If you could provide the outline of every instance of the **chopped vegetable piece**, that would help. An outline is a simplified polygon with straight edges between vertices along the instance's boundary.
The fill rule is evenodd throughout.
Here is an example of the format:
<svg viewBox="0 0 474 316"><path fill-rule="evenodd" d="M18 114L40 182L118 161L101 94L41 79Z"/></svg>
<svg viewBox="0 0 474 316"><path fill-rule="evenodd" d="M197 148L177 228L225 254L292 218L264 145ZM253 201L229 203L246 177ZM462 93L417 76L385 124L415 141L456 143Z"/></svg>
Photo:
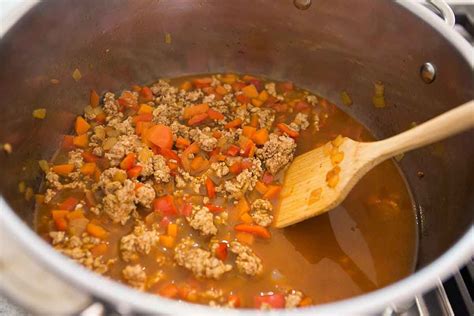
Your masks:
<svg viewBox="0 0 474 316"><path fill-rule="evenodd" d="M264 102L268 100L269 96L268 92L266 90L262 90L259 94L258 99Z"/></svg>
<svg viewBox="0 0 474 316"><path fill-rule="evenodd" d="M96 169L96 163L92 162L90 163L86 163L80 168L80 172L85 175L89 175L89 176L94 174Z"/></svg>
<svg viewBox="0 0 474 316"><path fill-rule="evenodd" d="M223 242L220 242L216 248L215 253L216 257L221 260L224 261L227 259L228 253L228 244Z"/></svg>
<svg viewBox="0 0 474 316"><path fill-rule="evenodd" d="M311 298L310 297L306 297L304 298L303 298L298 306L301 307L309 306L313 304L313 302Z"/></svg>
<svg viewBox="0 0 474 316"><path fill-rule="evenodd" d="M68 225L66 217L69 212L68 211L60 210L52 210L51 212L53 220L57 230L63 231L67 230Z"/></svg>
<svg viewBox="0 0 474 316"><path fill-rule="evenodd" d="M170 128L166 126L161 124L158 124L151 127L147 130L146 135L147 139L152 143L162 148L164 148L171 149L173 145L173 136L172 132Z"/></svg>
<svg viewBox="0 0 474 316"><path fill-rule="evenodd" d="M259 116L257 114L253 114L251 117L250 123L249 125L253 127L258 128L259 124Z"/></svg>
<svg viewBox="0 0 474 316"><path fill-rule="evenodd" d="M203 77L205 78L198 78L193 80L193 83L196 88L202 88L210 86L210 85L212 82L212 78L208 77Z"/></svg>
<svg viewBox="0 0 474 316"><path fill-rule="evenodd" d="M236 98L237 101L242 104L248 104L250 102L250 98L243 94L239 94L241 95L237 95Z"/></svg>
<svg viewBox="0 0 474 316"><path fill-rule="evenodd" d="M192 126L201 124L202 123L209 117L208 113L201 113L203 114L198 114L194 116L190 119L188 121L188 125Z"/></svg>
<svg viewBox="0 0 474 316"><path fill-rule="evenodd" d="M341 94L341 99L343 104L347 106L349 106L353 104L352 100L347 91L342 91Z"/></svg>
<svg viewBox="0 0 474 316"><path fill-rule="evenodd" d="M165 33L165 38L164 40L165 44L169 44L168 45L172 43L172 37L170 33Z"/></svg>
<svg viewBox="0 0 474 316"><path fill-rule="evenodd" d="M227 155L232 156L233 156L233 157L238 155L240 151L240 148L239 147L235 145L231 145L228 149L227 151Z"/></svg>
<svg viewBox="0 0 474 316"><path fill-rule="evenodd" d="M251 102L254 106L259 107L261 107L263 105L263 101L260 100L256 98L255 98L251 100Z"/></svg>
<svg viewBox="0 0 474 316"><path fill-rule="evenodd" d="M108 245L105 243L101 243L91 248L91 252L94 257L98 257L104 255L108 250Z"/></svg>
<svg viewBox="0 0 474 316"><path fill-rule="evenodd" d="M74 165L72 164L62 164L60 165L56 165L52 167L52 171L62 176L68 176L74 169Z"/></svg>
<svg viewBox="0 0 474 316"><path fill-rule="evenodd" d="M236 231L249 233L259 237L267 239L271 237L271 235L269 231L264 227L258 225L246 224L239 224L234 227Z"/></svg>
<svg viewBox="0 0 474 316"><path fill-rule="evenodd" d="M177 297L178 293L178 288L175 284L169 283L161 288L159 291L159 295L169 298L173 298ZM161 237L160 240L161 242Z"/></svg>
<svg viewBox="0 0 474 316"><path fill-rule="evenodd" d="M214 213L216 213L224 211L224 208L213 204L209 204L209 203L205 205L209 210L210 211Z"/></svg>
<svg viewBox="0 0 474 316"><path fill-rule="evenodd" d="M258 130L251 136L251 139L258 145L263 145L267 142L269 138L269 134L267 129L263 128Z"/></svg>
<svg viewBox="0 0 474 316"><path fill-rule="evenodd" d="M277 198L282 188L280 185L270 185L269 184L267 192L262 196L266 199L272 199Z"/></svg>
<svg viewBox="0 0 474 316"><path fill-rule="evenodd" d="M167 248L172 248L174 245L175 238L171 236L165 235L161 235L159 238L159 240L160 244Z"/></svg>
<svg viewBox="0 0 474 316"><path fill-rule="evenodd" d="M142 113L137 115L132 118L133 121L136 125L139 122L151 122L153 118L153 114L151 113Z"/></svg>
<svg viewBox="0 0 474 316"><path fill-rule="evenodd" d="M39 160L38 163L43 172L45 172L45 173L49 171L49 165L47 161L45 160Z"/></svg>
<svg viewBox="0 0 474 316"><path fill-rule="evenodd" d="M95 90L91 90L90 95L90 100L89 100L91 107L98 107L100 102L100 97L96 91Z"/></svg>
<svg viewBox="0 0 474 316"><path fill-rule="evenodd" d="M78 135L81 135L85 133L89 130L91 126L90 125L83 117L79 116L76 118L75 125L75 130Z"/></svg>
<svg viewBox="0 0 474 316"><path fill-rule="evenodd" d="M270 306L270 307L275 309L284 308L285 306L285 298L283 294L279 293L273 293L269 294L259 295L254 298L255 308L259 308L264 304Z"/></svg>
<svg viewBox="0 0 474 316"><path fill-rule="evenodd" d="M165 148L161 148L160 150L159 148L159 154L168 159L172 159L177 161L178 163L180 160L179 155L174 151L170 149Z"/></svg>
<svg viewBox="0 0 474 316"><path fill-rule="evenodd" d="M250 213L245 213L241 215L240 218L241 221L247 224L249 224L253 223L253 219L252 218L249 214Z"/></svg>
<svg viewBox="0 0 474 316"><path fill-rule="evenodd" d="M127 174L128 178L137 178L140 174L143 168L142 166L137 165L127 170Z"/></svg>
<svg viewBox="0 0 474 316"><path fill-rule="evenodd" d="M18 185L18 189L20 193L24 193L26 189L26 185L24 181L20 181Z"/></svg>
<svg viewBox="0 0 474 316"><path fill-rule="evenodd" d="M180 215L187 217L191 215L192 209L192 204L188 203L184 203L181 208L180 211ZM209 209L212 211L210 208Z"/></svg>
<svg viewBox="0 0 474 316"><path fill-rule="evenodd" d="M153 101L153 94L150 88L146 86L145 86L140 90L140 94L141 100L143 100L145 102Z"/></svg>
<svg viewBox="0 0 474 316"><path fill-rule="evenodd" d="M42 204L44 203L45 195L43 194L35 194L35 202L38 204Z"/></svg>
<svg viewBox="0 0 474 316"><path fill-rule="evenodd" d="M237 80L237 76L233 74L226 74L221 77L221 81L228 84L232 84Z"/></svg>
<svg viewBox="0 0 474 316"><path fill-rule="evenodd" d="M8 154L11 154L13 150L12 145L9 143L4 143L2 147L4 151Z"/></svg>
<svg viewBox="0 0 474 316"><path fill-rule="evenodd" d="M96 202L95 197L93 192L89 190L86 190L85 193L85 198L86 204L88 207L92 207L96 206L97 203Z"/></svg>
<svg viewBox="0 0 474 316"><path fill-rule="evenodd" d="M165 195L154 200L153 203L153 207L154 211L158 212L164 215L165 216L173 216L177 214L177 209L175 205L173 196L171 195Z"/></svg>
<svg viewBox="0 0 474 316"><path fill-rule="evenodd" d="M236 239L240 242L248 245L252 245L253 244L255 240L255 236L249 233L241 232L237 232L235 235Z"/></svg>
<svg viewBox="0 0 474 316"><path fill-rule="evenodd" d="M167 227L167 235L174 237L176 237L178 232L178 225L173 223L170 223Z"/></svg>
<svg viewBox="0 0 474 316"><path fill-rule="evenodd" d="M233 307L237 308L241 306L241 300L239 296L234 294L232 294L228 296L228 304Z"/></svg>
<svg viewBox="0 0 474 316"><path fill-rule="evenodd" d="M238 212L239 216L240 216L244 213L246 213L250 211L250 207L248 202L247 201L245 197L244 197L240 199L236 205L236 209Z"/></svg>
<svg viewBox="0 0 474 316"><path fill-rule="evenodd" d="M95 155L88 151L83 151L81 155L83 157L84 161L89 163L96 162L99 160L99 157Z"/></svg>
<svg viewBox="0 0 474 316"><path fill-rule="evenodd" d="M294 86L292 82L282 82L284 83L280 83L278 86L281 90L283 92L290 92L294 90Z"/></svg>
<svg viewBox="0 0 474 316"><path fill-rule="evenodd" d="M84 213L82 210L76 210L74 211L68 212L66 216L68 220L72 220L81 218L85 218Z"/></svg>
<svg viewBox="0 0 474 316"><path fill-rule="evenodd" d="M221 120L225 119L225 116L221 113L215 110L211 109L210 108L207 112L208 115L210 119L215 120Z"/></svg>
<svg viewBox="0 0 474 316"><path fill-rule="evenodd" d="M209 167L209 161L201 156L196 156L192 161L190 165L192 171L196 172L194 173L199 173L204 171L208 169Z"/></svg>
<svg viewBox="0 0 474 316"><path fill-rule="evenodd" d="M77 68L73 71L72 75L73 79L77 82L78 81L82 78L82 75L79 69Z"/></svg>
<svg viewBox="0 0 474 316"><path fill-rule="evenodd" d="M141 104L138 111L138 114L150 114L152 113L154 108L151 106L147 104Z"/></svg>
<svg viewBox="0 0 474 316"><path fill-rule="evenodd" d="M252 126L243 126L242 129L242 135L248 137L246 138L251 138L254 133L256 132L256 128Z"/></svg>
<svg viewBox="0 0 474 316"><path fill-rule="evenodd" d="M235 119L231 121L224 125L225 128L234 128L239 127L242 123L242 119L238 118L236 119Z"/></svg>
<svg viewBox="0 0 474 316"><path fill-rule="evenodd" d="M104 239L106 238L108 234L106 230L101 226L96 224L90 223L88 223L86 229L89 234L94 237L96 237L100 239Z"/></svg>
<svg viewBox="0 0 474 316"><path fill-rule="evenodd" d="M186 148L191 144L189 140L182 137L178 137L176 141L176 147L181 149L185 149Z"/></svg>
<svg viewBox="0 0 474 316"><path fill-rule="evenodd" d="M133 153L128 153L125 157L121 162L120 164L120 168L124 170L128 170L132 168L135 165L136 161L136 155Z"/></svg>
<svg viewBox="0 0 474 316"><path fill-rule="evenodd" d="M180 86L180 89L186 91L190 90L192 87L192 86L191 82L187 81L183 82Z"/></svg>
<svg viewBox="0 0 474 316"><path fill-rule="evenodd" d="M215 186L213 181L208 177L207 176L206 183L205 181L207 193L209 198L214 199L216 196Z"/></svg>
<svg viewBox="0 0 474 316"><path fill-rule="evenodd" d="M265 172L262 178L262 182L265 184L269 184L273 182L274 178L272 174L268 172Z"/></svg>
<svg viewBox="0 0 474 316"><path fill-rule="evenodd" d="M243 170L242 167L242 163L239 161L235 161L229 168L230 172L235 175L239 174Z"/></svg>
<svg viewBox="0 0 474 316"><path fill-rule="evenodd" d="M44 119L46 116L46 109L44 108L40 108L33 110L33 112L32 114L34 118L39 119Z"/></svg>
<svg viewBox="0 0 474 316"><path fill-rule="evenodd" d="M223 95L227 94L227 91L222 85L218 85L215 90L215 92L219 94L219 95Z"/></svg>
<svg viewBox="0 0 474 316"><path fill-rule="evenodd" d="M295 138L299 136L299 132L296 131L292 129L287 125L283 123L280 123L276 125L281 131L285 133L289 136L293 138Z"/></svg>
<svg viewBox="0 0 474 316"><path fill-rule="evenodd" d="M87 147L89 142L87 134L84 134L77 136L73 138L73 142L74 146L81 148L85 148Z"/></svg>
<svg viewBox="0 0 474 316"><path fill-rule="evenodd" d="M259 193L263 195L268 191L268 187L262 182L261 181L257 181L256 184L255 188Z"/></svg>
<svg viewBox="0 0 474 316"><path fill-rule="evenodd" d="M185 108L183 112L183 118L185 119L189 119L199 114L207 113L209 109L209 105L206 103L202 103L204 104L199 104L188 107Z"/></svg>
<svg viewBox="0 0 474 316"><path fill-rule="evenodd" d="M256 88L253 84L249 84L251 85L246 86L243 88L242 89L243 94L247 97L251 99L254 98L256 98L260 95L259 94Z"/></svg>
<svg viewBox="0 0 474 316"><path fill-rule="evenodd" d="M58 206L59 209L64 210L72 211L76 206L79 202L80 201L76 198L71 196L67 198L60 204Z"/></svg>

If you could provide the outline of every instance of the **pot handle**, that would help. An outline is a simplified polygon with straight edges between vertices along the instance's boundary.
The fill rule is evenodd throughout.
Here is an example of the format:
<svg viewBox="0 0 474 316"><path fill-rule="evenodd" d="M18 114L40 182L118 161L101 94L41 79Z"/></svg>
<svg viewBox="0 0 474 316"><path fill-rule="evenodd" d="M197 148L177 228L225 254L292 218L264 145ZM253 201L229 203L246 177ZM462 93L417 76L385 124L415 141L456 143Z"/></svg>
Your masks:
<svg viewBox="0 0 474 316"><path fill-rule="evenodd" d="M455 16L453 11L449 5L443 0L427 0L427 2L438 10L445 22L449 27L454 28L455 22Z"/></svg>

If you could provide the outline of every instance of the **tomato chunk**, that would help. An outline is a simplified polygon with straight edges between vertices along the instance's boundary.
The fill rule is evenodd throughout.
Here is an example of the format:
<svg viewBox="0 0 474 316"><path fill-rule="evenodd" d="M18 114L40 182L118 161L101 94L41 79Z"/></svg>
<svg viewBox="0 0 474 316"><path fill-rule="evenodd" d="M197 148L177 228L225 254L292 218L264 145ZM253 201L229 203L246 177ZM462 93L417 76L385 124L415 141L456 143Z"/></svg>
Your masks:
<svg viewBox="0 0 474 316"><path fill-rule="evenodd" d="M273 308L284 308L285 306L285 298L283 294L279 293L271 293L269 294L265 294L256 296L254 299L254 303L256 308L261 308L262 304L266 304Z"/></svg>
<svg viewBox="0 0 474 316"><path fill-rule="evenodd" d="M172 216L177 214L177 209L175 205L173 196L169 195L165 195L154 200L153 203L153 207L154 211L158 212L164 215Z"/></svg>

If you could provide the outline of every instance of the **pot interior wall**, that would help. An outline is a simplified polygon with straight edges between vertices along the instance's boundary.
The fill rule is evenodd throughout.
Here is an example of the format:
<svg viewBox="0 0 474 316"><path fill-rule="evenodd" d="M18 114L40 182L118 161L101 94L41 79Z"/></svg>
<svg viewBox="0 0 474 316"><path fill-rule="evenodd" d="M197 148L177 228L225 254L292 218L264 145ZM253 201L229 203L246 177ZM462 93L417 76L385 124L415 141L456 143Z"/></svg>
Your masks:
<svg viewBox="0 0 474 316"><path fill-rule="evenodd" d="M473 97L472 68L453 46L427 24L392 1L361 0L357 1L329 0L315 1L307 11L295 9L291 1L255 0L231 1L158 1L154 0L122 1L73 0L69 1L45 1L34 8L0 41L0 94L1 98L0 141L12 143L14 151L11 155L1 154L1 194L28 224L32 221L32 202L26 202L17 189L19 181L24 181L37 191L41 175L36 160L50 158L64 133L69 133L74 118L87 103L89 90L119 90L133 84L149 83L159 78L211 72L235 72L258 74L272 78L292 81L339 104L339 93L346 89L353 99L354 105L343 109L360 120L378 137L383 138L408 129L413 122L422 122ZM420 234L419 266L426 265L448 248L468 229L472 222L474 175L474 133L470 132L406 155L400 163L416 200ZM384 110L372 107L373 82L380 80L385 84L387 106ZM438 73L435 81L428 86L419 77L419 66L428 61L436 65ZM47 108L47 118L43 121L32 119L32 110L39 107ZM76 82L71 75L77 67L83 77ZM171 43L165 43L166 33L171 35ZM51 79L60 80L57 84L51 83ZM419 171L425 175L421 178L417 175Z"/></svg>

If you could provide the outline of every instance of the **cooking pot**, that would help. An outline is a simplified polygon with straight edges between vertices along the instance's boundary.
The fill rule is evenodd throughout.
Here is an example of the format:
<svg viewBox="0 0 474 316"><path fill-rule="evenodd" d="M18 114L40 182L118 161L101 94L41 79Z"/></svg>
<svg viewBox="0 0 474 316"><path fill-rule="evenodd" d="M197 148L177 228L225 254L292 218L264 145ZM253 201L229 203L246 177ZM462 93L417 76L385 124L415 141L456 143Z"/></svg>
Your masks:
<svg viewBox="0 0 474 316"><path fill-rule="evenodd" d="M158 78L200 73L235 72L261 75L278 80L287 80L336 102L342 90L348 91L355 104L342 108L370 129L376 137L383 138L405 130L415 122L422 122L474 97L473 86L473 50L461 37L430 11L413 1L349 0L314 0L309 8L300 0L297 8L290 0L191 1L179 0L167 1L148 0L122 1L73 0L63 1L26 2L32 7L0 40L0 95L1 99L0 142L12 144L12 154L0 153L1 268L1 286L4 293L29 309L48 314L88 312L90 316L110 307L120 313L187 314L253 314L262 312L250 310L229 311L175 301L136 291L88 271L59 254L32 231L34 203L18 191L18 183L23 182L37 193L41 178L37 160L50 158L59 144L62 135L69 132L74 118L84 106L90 89L118 91L132 84L150 83ZM283 311L281 315L354 314L382 312L387 306L400 307L417 295L433 287L473 255L474 241L472 224L474 205L474 132L469 132L438 144L405 155L399 164L413 193L419 233L418 263L414 274L380 290L342 301L296 310ZM387 108L375 109L371 104L374 81L384 82ZM41 107L47 108L46 120L34 120L31 110ZM77 68L81 78L70 76ZM446 20L452 24L452 15Z"/></svg>

